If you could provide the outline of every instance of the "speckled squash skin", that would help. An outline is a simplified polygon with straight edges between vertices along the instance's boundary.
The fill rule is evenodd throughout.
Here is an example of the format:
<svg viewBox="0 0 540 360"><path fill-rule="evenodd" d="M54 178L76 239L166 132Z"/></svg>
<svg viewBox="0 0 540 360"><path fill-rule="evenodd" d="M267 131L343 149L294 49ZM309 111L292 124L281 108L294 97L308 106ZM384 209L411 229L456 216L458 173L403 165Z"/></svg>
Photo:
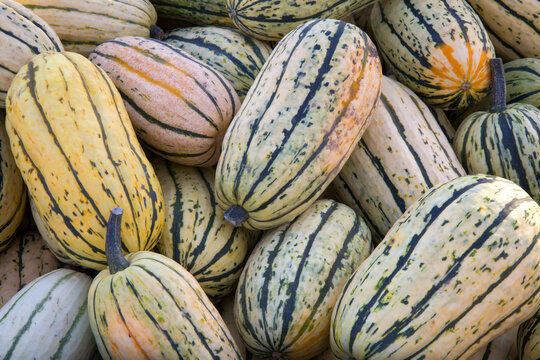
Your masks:
<svg viewBox="0 0 540 360"><path fill-rule="evenodd" d="M23 219L25 212L27 201L27 190L11 150L8 135L5 128L5 113L3 109L0 109L0 251L6 248L9 244L12 238Z"/></svg>
<svg viewBox="0 0 540 360"><path fill-rule="evenodd" d="M532 105L540 109L540 58L522 58L504 64L506 82L507 98L507 103L509 104L518 102Z"/></svg>
<svg viewBox="0 0 540 360"><path fill-rule="evenodd" d="M155 153L173 162L193 166L212 166L218 161L222 140L226 129L241 103L232 85L220 74L209 66L170 44L158 40L139 37L121 37L101 44L90 54L89 59L107 73L121 93L128 113L139 138L144 145Z"/></svg>
<svg viewBox="0 0 540 360"><path fill-rule="evenodd" d="M53 247L60 248L62 253L79 265L99 270L106 266L104 246L107 215L114 206L121 206L125 209L123 241L124 249L129 252L153 248L161 234L164 220L163 199L160 185L151 166L137 140L120 95L106 74L81 55L69 52L39 54L17 74L8 93L6 127L17 166L20 170L43 226L40 230L45 240L54 242Z"/></svg>
<svg viewBox="0 0 540 360"><path fill-rule="evenodd" d="M518 359L517 348L517 339L518 327L515 327L496 338L483 347L466 360L514 360Z"/></svg>
<svg viewBox="0 0 540 360"><path fill-rule="evenodd" d="M5 99L9 87L13 78L19 69L29 61L36 54L47 51L62 51L63 47L58 37L54 31L44 20L40 18L31 11L13 0L0 0L0 50L0 93L0 108L5 108Z"/></svg>
<svg viewBox="0 0 540 360"><path fill-rule="evenodd" d="M187 22L191 24L200 25L220 25L233 27L234 26L227 10L225 0L150 0L155 8L160 18L164 18L178 20Z"/></svg>
<svg viewBox="0 0 540 360"><path fill-rule="evenodd" d="M432 187L466 174L437 121L428 108L412 91L396 81L383 75L381 98L377 106L371 122L347 162L334 181L333 186L340 200L354 209L366 219L376 239L380 241L395 222L410 205Z"/></svg>
<svg viewBox="0 0 540 360"><path fill-rule="evenodd" d="M451 180L432 189L408 208L346 285L334 309L332 318L331 337L332 349L339 359L386 359L390 356L397 359L466 359L492 340L513 328L533 315L540 305L540 269L537 262L540 257L540 207L522 188L505 179L484 175L468 175Z"/></svg>
<svg viewBox="0 0 540 360"><path fill-rule="evenodd" d="M537 312L536 314L526 321L522 323L519 327L517 337L517 344L518 350L519 360L537 360L540 356L540 313Z"/></svg>
<svg viewBox="0 0 540 360"><path fill-rule="evenodd" d="M220 315L194 277L180 265L166 256L152 252L143 251L126 255L130 266L111 275L108 268L102 271L94 278L88 294L88 311L92 330L100 353L103 359L199 359L228 359L241 360L237 347Z"/></svg>
<svg viewBox="0 0 540 360"><path fill-rule="evenodd" d="M66 51L75 52L87 56L99 44L117 37L130 35L148 37L150 33L150 26L156 23L157 17L154 7L148 0L15 0L32 11L48 23L58 35L62 42Z"/></svg>
<svg viewBox="0 0 540 360"><path fill-rule="evenodd" d="M536 0L467 0L480 17L486 29L495 48L497 55L507 61L515 60L521 58L540 58L540 3Z"/></svg>
<svg viewBox="0 0 540 360"><path fill-rule="evenodd" d="M398 80L414 91L428 104L452 110L463 109L478 101L486 95L490 84L490 72L488 60L495 57L495 51L487 33L478 16L465 0L438 0L434 1L414 0L388 0L374 5L371 22L379 50Z"/></svg>
<svg viewBox="0 0 540 360"><path fill-rule="evenodd" d="M309 21L288 34L275 48L259 74L227 131L223 144L223 150L216 170L216 198L221 208L227 210L236 205L242 207L248 215L247 219L242 225L250 229L269 229L290 221L300 214L316 200L338 173L366 128L380 95L381 68L376 49L365 33L356 26L338 20L324 19Z"/></svg>
<svg viewBox="0 0 540 360"><path fill-rule="evenodd" d="M319 1L299 0L277 1L237 0L226 0L228 10L231 18L235 26L243 32L250 36L264 40L278 41L286 35L286 34L310 20L330 18L335 19L342 19L374 3L374 0L331 0Z"/></svg>
<svg viewBox="0 0 540 360"><path fill-rule="evenodd" d="M239 280L235 299L234 316L238 330L247 348L256 358L289 359L310 359L322 353L328 346L331 312L343 286L356 269L368 256L372 248L370 231L364 221L350 208L332 200L318 200L294 221L266 233L257 245L249 259Z"/></svg>
<svg viewBox="0 0 540 360"><path fill-rule="evenodd" d="M195 277L208 296L215 302L233 291L251 249L248 230L242 228L236 228L226 222L223 216L223 212L216 203L214 192L214 184L215 172L214 168L198 168L188 167L172 163L160 158L153 158L152 163L162 187L165 204L165 225L163 234L154 250L167 256L179 263Z"/></svg>
<svg viewBox="0 0 540 360"><path fill-rule="evenodd" d="M238 96L243 100L248 91L272 50L268 43L245 35L236 29L213 26L195 27L174 29L165 33L163 40L168 43L185 51L194 57L214 68L228 80L237 92Z"/></svg>

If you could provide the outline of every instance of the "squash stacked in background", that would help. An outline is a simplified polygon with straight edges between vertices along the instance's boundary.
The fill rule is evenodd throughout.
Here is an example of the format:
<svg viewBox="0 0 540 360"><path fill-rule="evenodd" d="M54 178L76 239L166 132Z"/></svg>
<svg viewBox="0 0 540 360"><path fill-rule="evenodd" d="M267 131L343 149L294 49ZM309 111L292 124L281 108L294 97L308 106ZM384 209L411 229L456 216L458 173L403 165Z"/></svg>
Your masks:
<svg viewBox="0 0 540 360"><path fill-rule="evenodd" d="M312 204L339 172L366 128L380 95L381 69L376 49L365 33L354 25L331 19L309 21L292 31L275 47L226 133L222 155L218 163L216 174L216 198L228 222L235 226L243 225L251 229L269 229L290 221L300 214Z"/></svg>
<svg viewBox="0 0 540 360"><path fill-rule="evenodd" d="M150 0L157 12L159 18L175 20L181 24L190 23L196 25L214 25L233 26L233 24L226 7L226 0Z"/></svg>
<svg viewBox="0 0 540 360"><path fill-rule="evenodd" d="M15 78L8 92L6 126L15 159L44 228L45 240L52 241L72 260L78 264L89 268L100 269L106 267L105 250L105 232L108 212L117 205L123 206L126 210L123 246L129 252L152 248L160 237L164 222L163 199L160 185L150 164L137 140L120 95L104 71L96 67L87 59L76 53L41 53L21 69Z"/></svg>
<svg viewBox="0 0 540 360"><path fill-rule="evenodd" d="M537 360L540 356L540 311L519 326L517 340L518 355L520 360Z"/></svg>
<svg viewBox="0 0 540 360"><path fill-rule="evenodd" d="M156 23L157 17L154 7L148 0L15 0L31 10L49 24L54 30L63 43L65 50L79 53L86 56L98 45L119 36L150 36L151 27Z"/></svg>

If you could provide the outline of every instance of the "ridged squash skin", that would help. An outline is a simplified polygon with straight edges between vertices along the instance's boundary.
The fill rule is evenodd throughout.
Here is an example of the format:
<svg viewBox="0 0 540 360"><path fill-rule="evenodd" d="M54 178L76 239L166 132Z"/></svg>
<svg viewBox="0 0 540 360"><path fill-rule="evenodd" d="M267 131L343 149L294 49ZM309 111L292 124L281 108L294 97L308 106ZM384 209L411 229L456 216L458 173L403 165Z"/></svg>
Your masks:
<svg viewBox="0 0 540 360"><path fill-rule="evenodd" d="M540 313L537 312L536 314L526 321L519 326L517 340L519 360L537 360L540 356Z"/></svg>
<svg viewBox="0 0 540 360"><path fill-rule="evenodd" d="M507 61L515 60L521 58L540 58L540 3L536 0L467 0L482 20L485 27L489 34L497 55Z"/></svg>
<svg viewBox="0 0 540 360"><path fill-rule="evenodd" d="M455 136L455 127L454 127L443 109L435 107L430 107L430 111L437 121L442 131L446 137L451 145Z"/></svg>
<svg viewBox="0 0 540 360"><path fill-rule="evenodd" d="M324 19L308 22L289 33L275 48L259 74L227 131L223 144L223 150L216 170L216 197L219 205L225 210L235 205L241 206L250 216L242 225L251 229L269 229L291 221L313 203L339 172L366 128L380 95L381 68L376 49L365 33L356 26L338 20Z"/></svg>
<svg viewBox="0 0 540 360"><path fill-rule="evenodd" d="M131 36L117 38L99 45L88 58L107 73L121 93L128 113L141 142L152 151L173 162L193 166L208 166L215 165L219 158L222 140L227 127L240 106L240 101L232 85L219 73L204 63L192 57L186 52L159 40Z"/></svg>
<svg viewBox="0 0 540 360"><path fill-rule="evenodd" d="M63 269L57 269L35 279L23 288L0 309L0 357L5 360L14 359L60 359L64 360L75 359L87 360L92 359L96 351L96 343L91 332L87 310L87 296L92 280L89 276L73 270Z"/></svg>
<svg viewBox="0 0 540 360"><path fill-rule="evenodd" d="M540 109L540 58L523 58L508 62L504 64L506 82L507 96L507 104L518 102L532 105Z"/></svg>
<svg viewBox="0 0 540 360"><path fill-rule="evenodd" d="M517 348L517 339L518 327L515 327L491 341L466 360L514 360L518 359Z"/></svg>
<svg viewBox="0 0 540 360"><path fill-rule="evenodd" d="M332 200L321 200L316 202L294 221L266 233L254 249L239 280L235 299L234 316L238 330L248 350L252 352L255 358L290 359L310 359L324 351L328 346L331 311L344 285L356 269L368 256L372 248L370 231L364 221L350 208Z"/></svg>
<svg viewBox="0 0 540 360"><path fill-rule="evenodd" d="M420 96L425 102L431 105L453 110L466 108L486 95L490 84L490 72L488 60L495 57L495 51L487 33L479 17L465 0L389 0L374 4L371 21L379 51L399 81L407 86Z"/></svg>
<svg viewBox="0 0 540 360"><path fill-rule="evenodd" d="M457 130L454 142L454 149L463 166L469 174L488 174L495 175L509 179L519 185L533 197L536 201L540 201L540 179L537 175L540 171L540 109L528 104L515 103L507 106L506 110L494 112L487 111L477 112L470 115L461 123Z"/></svg>
<svg viewBox="0 0 540 360"><path fill-rule="evenodd" d="M341 359L355 358L360 359L466 359L492 340L515 327L534 314L540 303L540 269L537 262L540 257L540 206L520 187L508 180L488 175L468 175L451 180L432 189L408 208L365 262L361 265L343 290L332 315L331 342L334 353Z"/></svg>
<svg viewBox="0 0 540 360"><path fill-rule="evenodd" d="M0 108L5 108L5 98L10 85L13 78L19 69L29 61L36 54L47 51L62 51L63 47L57 35L47 23L36 15L30 10L16 2L11 0L0 0L0 50L0 91Z"/></svg>
<svg viewBox="0 0 540 360"><path fill-rule="evenodd" d="M229 16L226 5L225 0L151 0L160 18L172 19L184 21L196 25L220 25L233 27L234 26Z"/></svg>
<svg viewBox="0 0 540 360"><path fill-rule="evenodd" d="M375 0L332 0L318 1L300 0L278 1L236 0L226 0L228 11L235 26L247 35L264 40L277 41L284 37L286 34L310 20L331 18L336 19L342 19L355 12L371 5Z"/></svg>
<svg viewBox="0 0 540 360"><path fill-rule="evenodd" d="M235 89L240 99L244 99L255 78L271 53L272 49L268 43L245 35L236 29L213 26L181 28L171 30L165 33L163 41L181 49L220 72L231 84Z"/></svg>
<svg viewBox="0 0 540 360"><path fill-rule="evenodd" d="M0 109L0 251L6 248L9 244L12 238L22 221L25 214L27 195L27 190L11 150L8 135L5 128L5 113L3 109Z"/></svg>
<svg viewBox="0 0 540 360"><path fill-rule="evenodd" d="M124 249L129 252L152 248L161 234L164 222L163 199L160 185L151 166L137 140L120 95L106 74L81 55L69 52L40 54L18 72L8 93L6 126L16 163L21 172L44 229L40 231L46 241L54 241L53 247L59 247L63 253L79 265L99 270L106 266L104 247L107 215L114 206L122 206L125 210L122 238Z"/></svg>
<svg viewBox="0 0 540 360"><path fill-rule="evenodd" d="M241 228L236 228L226 222L222 211L217 204L214 195L214 188L215 170L211 168L194 168L175 164L159 158L153 158L152 163L162 187L165 204L165 225L163 234L154 250L167 256L179 263L195 277L208 296L214 301L218 300L233 291L251 249L248 230Z"/></svg>
<svg viewBox="0 0 540 360"><path fill-rule="evenodd" d="M333 186L340 200L354 209L366 219L376 239L381 240L389 229L410 205L432 187L466 174L437 121L428 108L414 93L398 82L383 75L381 97L369 125L347 162L334 181Z"/></svg>
<svg viewBox="0 0 540 360"><path fill-rule="evenodd" d="M103 359L195 359L241 359L236 345L217 310L208 298L194 277L180 265L166 256L152 252L142 251L126 255L130 265L124 270L111 274L108 268L100 272L94 279L88 293L88 311L92 330L100 353Z"/></svg>
<svg viewBox="0 0 540 360"><path fill-rule="evenodd" d="M57 259L52 252L48 250L44 241L37 232L31 232L23 235L15 237L8 247L0 253L0 308L23 287L36 278L44 274L61 267L62 265Z"/></svg>
<svg viewBox="0 0 540 360"><path fill-rule="evenodd" d="M150 26L156 23L157 17L155 9L148 0L16 0L39 16L49 24L58 35L62 42L65 50L88 56L96 46L108 40L122 36L141 36L146 37L150 36Z"/></svg>

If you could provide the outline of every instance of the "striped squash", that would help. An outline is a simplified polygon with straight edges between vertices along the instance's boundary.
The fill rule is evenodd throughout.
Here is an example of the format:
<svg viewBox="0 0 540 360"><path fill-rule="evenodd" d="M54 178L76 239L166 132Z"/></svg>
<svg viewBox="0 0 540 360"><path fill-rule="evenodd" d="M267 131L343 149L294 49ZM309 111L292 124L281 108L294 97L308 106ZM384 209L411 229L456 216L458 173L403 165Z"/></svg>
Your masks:
<svg viewBox="0 0 540 360"><path fill-rule="evenodd" d="M526 321L520 325L518 330L517 341L519 360L538 360L540 357L540 312L537 312L536 314Z"/></svg>
<svg viewBox="0 0 540 360"><path fill-rule="evenodd" d="M330 322L332 309L345 283L355 270L369 254L372 248L370 232L363 220L349 207L331 200L322 200L316 202L294 221L266 233L258 244L249 258L238 284L235 300L234 315L238 330L246 346L256 357L278 359L309 359L321 353L328 347Z"/></svg>
<svg viewBox="0 0 540 360"><path fill-rule="evenodd" d="M51 271L61 267L61 264L54 255L46 246L44 241L38 233L34 232L30 232L21 236L17 236L6 249L0 252L0 308L12 297L27 284L36 278Z"/></svg>
<svg viewBox="0 0 540 360"><path fill-rule="evenodd" d="M468 2L478 14L482 20L485 27L488 32L498 57L502 58L506 61L529 57L540 57L540 2L537 0L467 0Z"/></svg>
<svg viewBox="0 0 540 360"><path fill-rule="evenodd" d="M524 58L509 62L504 65L507 93L507 103L509 104L518 102L532 105L540 109L540 58Z"/></svg>
<svg viewBox="0 0 540 360"><path fill-rule="evenodd" d="M247 36L235 29L212 26L175 29L165 33L163 41L181 49L220 72L231 84L237 92L242 101L272 50L268 43Z"/></svg>
<svg viewBox="0 0 540 360"><path fill-rule="evenodd" d="M413 90L428 104L452 110L462 109L476 102L486 95L490 84L490 73L487 61L495 55L492 43L478 16L465 0L389 0L376 3L372 12L372 25L379 50L398 80Z"/></svg>
<svg viewBox="0 0 540 360"><path fill-rule="evenodd" d="M17 230L23 219L25 214L27 199L26 188L12 153L8 136L4 124L5 114L3 109L0 109L0 251L6 248Z"/></svg>
<svg viewBox="0 0 540 360"><path fill-rule="evenodd" d="M6 126L16 163L21 172L44 228L41 232L46 241L53 241L68 257L81 266L97 269L106 267L105 249L106 214L117 204L126 208L125 227L123 242L124 249L129 252L152 248L160 236L164 222L163 199L160 185L138 142L118 92L106 74L81 55L69 52L40 54L21 69L15 78L8 93Z"/></svg>
<svg viewBox="0 0 540 360"><path fill-rule="evenodd" d="M478 173L496 175L513 181L518 184L533 197L536 201L540 201L540 139L540 109L528 104L517 103L506 106L504 70L500 60L492 70L493 78L493 90L491 96L491 105L489 111L476 112L468 116L460 125L457 130L454 142L454 148L463 166L469 174Z"/></svg>
<svg viewBox="0 0 540 360"><path fill-rule="evenodd" d="M143 251L128 254L127 259L123 256L119 238L122 209L114 208L109 219L107 238L107 256L109 267L103 270L94 278L88 294L88 311L92 330L100 353L103 359L228 359L240 360L241 358L236 345L217 310L208 298L194 277L180 265L168 257L153 252Z"/></svg>
<svg viewBox="0 0 540 360"><path fill-rule="evenodd" d="M226 129L240 105L239 99L230 83L220 74L209 66L197 60L185 52L159 40L136 37L121 37L101 44L90 54L89 59L104 70L110 77L120 92L133 125L142 143L153 152L173 162L193 166L214 166L219 157L222 140Z"/></svg>
<svg viewBox="0 0 540 360"><path fill-rule="evenodd" d="M429 189L434 186L465 174L463 169L446 137L427 106L411 91L396 81L383 75L381 98L378 104L371 123L347 162L332 184L340 200L362 214L372 229L376 242L380 241L395 222L409 206Z"/></svg>
<svg viewBox="0 0 540 360"><path fill-rule="evenodd" d="M220 308L219 310L222 318L235 342L238 346L239 352L242 359L248 360L252 360L252 355L247 351L236 326L234 317L234 313L235 293L233 292L225 297L219 304Z"/></svg>
<svg viewBox="0 0 540 360"><path fill-rule="evenodd" d="M263 40L279 40L292 30L313 19L324 19L328 18L339 19L345 18L354 12L364 8L372 4L376 0L324 0L320 1L302 0L274 1L244 0L226 0L228 10L233 23L239 29L247 35Z"/></svg>
<svg viewBox="0 0 540 360"><path fill-rule="evenodd" d="M156 251L171 258L180 264L194 276L208 296L215 301L233 291L251 249L248 230L241 228L236 228L226 222L223 216L223 212L216 203L214 192L214 184L215 172L214 168L193 168L171 163L159 158L154 158L152 163L162 187L165 204L165 226L163 234L158 243Z"/></svg>
<svg viewBox="0 0 540 360"><path fill-rule="evenodd" d="M96 343L91 332L87 310L87 297L92 279L87 275L73 270L63 269L56 269L35 279L23 288L0 309L0 356L3 360L18 359L92 359L96 350Z"/></svg>
<svg viewBox="0 0 540 360"><path fill-rule="evenodd" d="M484 175L468 175L451 180L432 189L408 208L365 262L361 265L343 290L332 315L331 344L337 358L378 359L466 359L489 342L533 315L540 304L540 268L537 263L540 256L540 206L520 187L505 179Z"/></svg>
<svg viewBox="0 0 540 360"><path fill-rule="evenodd" d="M62 42L66 51L76 52L86 56L98 45L108 40L122 36L150 36L150 27L156 23L157 17L154 7L148 0L15 0L31 10L43 19L55 30Z"/></svg>
<svg viewBox="0 0 540 360"><path fill-rule="evenodd" d="M472 356L466 360L517 360L517 335L518 327L515 327L496 338L483 347Z"/></svg>
<svg viewBox="0 0 540 360"><path fill-rule="evenodd" d="M179 20L197 25L217 25L234 26L229 16L226 5L225 0L150 0L155 8L160 19L162 18Z"/></svg>
<svg viewBox="0 0 540 360"><path fill-rule="evenodd" d="M224 211L226 219L235 226L242 224L248 228L269 229L291 221L313 203L338 173L366 128L380 95L381 69L376 49L365 33L355 26L338 20L325 19L309 21L288 34L275 48L259 74L225 136L222 155L218 163L216 175L216 199Z"/></svg>
<svg viewBox="0 0 540 360"><path fill-rule="evenodd" d="M14 1L10 0L0 0L0 50L0 92L0 108L4 108L7 91L13 78L19 69L29 61L36 54L47 51L62 51L63 47L57 35L48 24L28 9Z"/></svg>
<svg viewBox="0 0 540 360"><path fill-rule="evenodd" d="M430 107L430 110L450 144L452 144L455 136L455 129L448 117L443 109L435 107Z"/></svg>

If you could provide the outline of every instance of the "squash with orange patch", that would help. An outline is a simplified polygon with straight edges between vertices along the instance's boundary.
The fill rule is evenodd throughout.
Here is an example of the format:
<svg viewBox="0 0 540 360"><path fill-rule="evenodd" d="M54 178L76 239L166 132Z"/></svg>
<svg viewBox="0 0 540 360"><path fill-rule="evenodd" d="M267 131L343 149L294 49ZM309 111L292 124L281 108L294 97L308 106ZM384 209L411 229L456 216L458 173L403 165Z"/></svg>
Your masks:
<svg viewBox="0 0 540 360"><path fill-rule="evenodd" d="M452 110L465 108L483 98L487 93L490 83L489 59L495 57L493 45L479 17L464 0L389 0L375 4L371 16L372 24L378 48L387 64L394 72L397 80L405 84L420 96L428 104Z"/></svg>

